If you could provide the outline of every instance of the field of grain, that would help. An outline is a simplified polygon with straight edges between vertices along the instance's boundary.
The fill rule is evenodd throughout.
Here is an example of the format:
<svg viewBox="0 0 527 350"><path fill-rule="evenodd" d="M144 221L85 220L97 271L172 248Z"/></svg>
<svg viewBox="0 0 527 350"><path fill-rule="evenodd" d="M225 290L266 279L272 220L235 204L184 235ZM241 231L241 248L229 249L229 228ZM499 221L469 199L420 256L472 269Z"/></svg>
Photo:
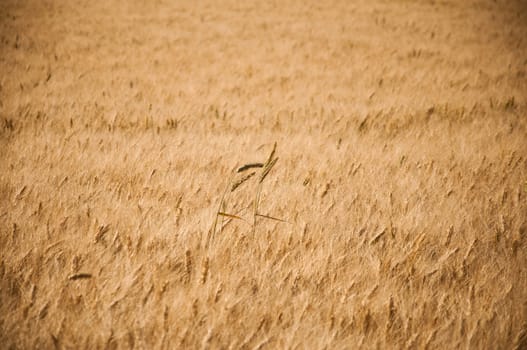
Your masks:
<svg viewBox="0 0 527 350"><path fill-rule="evenodd" d="M0 9L0 349L66 348L215 349L455 349L527 349L527 4L523 1L404 1L233 1L71 1L3 0ZM267 161L275 143L274 165L235 172L243 164ZM255 171L253 175L231 192L233 185Z"/></svg>

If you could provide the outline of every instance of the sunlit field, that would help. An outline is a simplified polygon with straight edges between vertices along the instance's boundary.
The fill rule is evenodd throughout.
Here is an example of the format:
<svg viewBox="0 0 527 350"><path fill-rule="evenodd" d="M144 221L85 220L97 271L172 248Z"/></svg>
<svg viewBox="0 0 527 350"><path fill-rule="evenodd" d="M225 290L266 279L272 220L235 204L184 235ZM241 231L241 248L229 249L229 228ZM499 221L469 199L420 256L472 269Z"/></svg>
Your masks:
<svg viewBox="0 0 527 350"><path fill-rule="evenodd" d="M0 347L4 349L187 349L527 349L527 5L521 1L205 1L7 1L0 1Z"/></svg>

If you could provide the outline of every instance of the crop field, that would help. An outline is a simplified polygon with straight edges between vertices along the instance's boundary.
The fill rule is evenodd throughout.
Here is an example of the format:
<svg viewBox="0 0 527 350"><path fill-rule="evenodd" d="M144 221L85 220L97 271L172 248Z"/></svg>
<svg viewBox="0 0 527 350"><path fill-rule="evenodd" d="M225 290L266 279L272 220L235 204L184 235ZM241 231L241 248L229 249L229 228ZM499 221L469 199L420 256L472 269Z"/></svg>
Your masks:
<svg viewBox="0 0 527 350"><path fill-rule="evenodd" d="M129 1L1 0L0 11L0 349L527 349L527 5L526 1L448 0L289 1L183 0Z"/></svg>

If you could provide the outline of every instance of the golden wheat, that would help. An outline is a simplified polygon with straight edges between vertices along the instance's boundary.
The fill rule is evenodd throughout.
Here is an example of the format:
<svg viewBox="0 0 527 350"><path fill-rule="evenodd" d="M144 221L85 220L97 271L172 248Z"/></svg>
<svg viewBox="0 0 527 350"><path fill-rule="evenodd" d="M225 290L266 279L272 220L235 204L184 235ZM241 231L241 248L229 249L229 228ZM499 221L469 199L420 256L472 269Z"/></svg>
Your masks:
<svg viewBox="0 0 527 350"><path fill-rule="evenodd" d="M60 348L157 349L357 349L523 349L527 347L527 140L527 94L525 56L527 49L527 7L520 1L330 1L242 2L236 1L121 2L15 1L0 0L0 149L0 347L8 349Z"/></svg>

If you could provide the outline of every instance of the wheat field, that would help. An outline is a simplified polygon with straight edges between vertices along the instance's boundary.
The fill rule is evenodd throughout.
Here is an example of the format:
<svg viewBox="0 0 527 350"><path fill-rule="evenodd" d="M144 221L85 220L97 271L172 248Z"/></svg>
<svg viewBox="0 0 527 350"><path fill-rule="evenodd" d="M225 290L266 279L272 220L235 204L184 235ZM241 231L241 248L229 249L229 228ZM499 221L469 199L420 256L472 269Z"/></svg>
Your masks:
<svg viewBox="0 0 527 350"><path fill-rule="evenodd" d="M523 1L381 1L233 1L69 1L3 0L0 9L0 349L526 349L527 342L527 4ZM259 165L237 172L240 167L253 162Z"/></svg>

